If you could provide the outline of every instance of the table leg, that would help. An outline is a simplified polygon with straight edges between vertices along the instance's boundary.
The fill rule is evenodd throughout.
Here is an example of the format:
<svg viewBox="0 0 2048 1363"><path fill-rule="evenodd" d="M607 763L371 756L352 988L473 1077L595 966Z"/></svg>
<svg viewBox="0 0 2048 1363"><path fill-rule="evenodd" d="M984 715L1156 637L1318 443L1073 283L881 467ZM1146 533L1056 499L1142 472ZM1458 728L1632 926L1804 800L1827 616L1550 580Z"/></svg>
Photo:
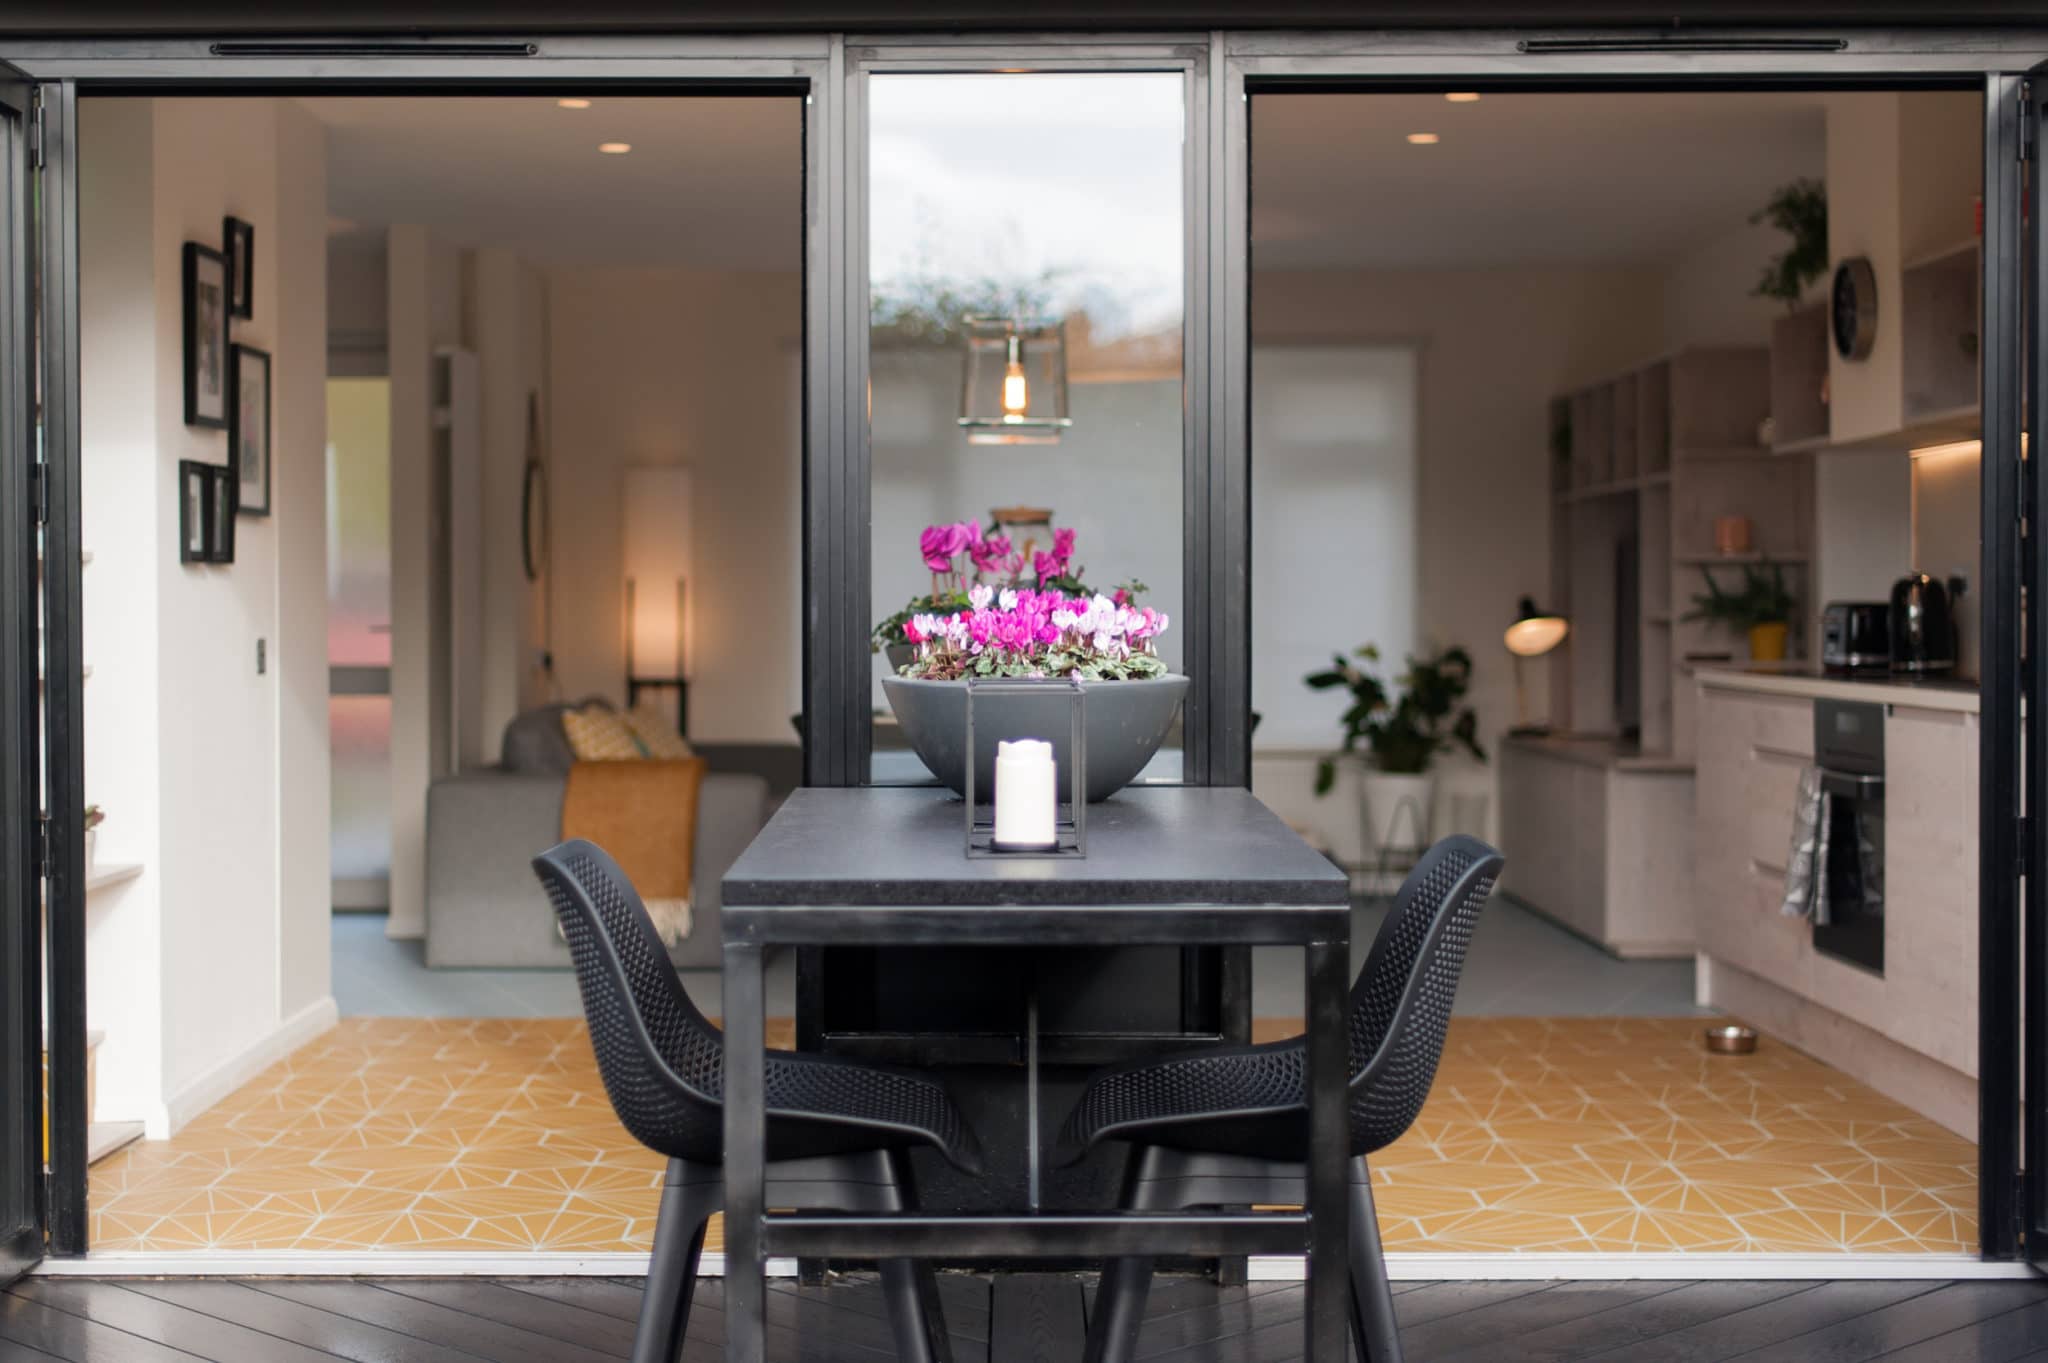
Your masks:
<svg viewBox="0 0 2048 1363"><path fill-rule="evenodd" d="M765 990L762 949L754 944L727 942L724 947L723 995L725 1056L724 1071L724 1146L726 1278L726 1358L734 1363L763 1363L765 1356L765 1258L760 1241L765 1194Z"/></svg>
<svg viewBox="0 0 2048 1363"><path fill-rule="evenodd" d="M1347 1353L1349 1298L1346 1161L1349 1154L1346 1009L1349 980L1349 951L1346 943L1315 943L1306 948L1307 1054L1310 1131L1308 1206L1312 1222L1307 1284L1307 1354L1312 1363L1344 1363Z"/></svg>

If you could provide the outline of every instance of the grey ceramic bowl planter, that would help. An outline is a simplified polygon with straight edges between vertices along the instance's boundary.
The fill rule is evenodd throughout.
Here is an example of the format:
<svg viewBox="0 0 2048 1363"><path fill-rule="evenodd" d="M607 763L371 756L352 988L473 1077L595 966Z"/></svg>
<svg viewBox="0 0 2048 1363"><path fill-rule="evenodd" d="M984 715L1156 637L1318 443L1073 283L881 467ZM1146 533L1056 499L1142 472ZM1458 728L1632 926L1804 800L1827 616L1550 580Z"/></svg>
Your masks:
<svg viewBox="0 0 2048 1363"><path fill-rule="evenodd" d="M1091 803L1106 799L1134 779L1159 749L1190 686L1186 676L1171 675L1152 679L1085 683L1085 740L1087 755L1087 798ZM885 677L882 683L895 714L917 755L941 782L964 795L965 683ZM1060 774L1059 791L1065 793L1070 730L1069 697L1056 691L1043 697L1003 694L976 699L976 788L979 799L992 790L994 757L998 741L1032 738L1050 740Z"/></svg>

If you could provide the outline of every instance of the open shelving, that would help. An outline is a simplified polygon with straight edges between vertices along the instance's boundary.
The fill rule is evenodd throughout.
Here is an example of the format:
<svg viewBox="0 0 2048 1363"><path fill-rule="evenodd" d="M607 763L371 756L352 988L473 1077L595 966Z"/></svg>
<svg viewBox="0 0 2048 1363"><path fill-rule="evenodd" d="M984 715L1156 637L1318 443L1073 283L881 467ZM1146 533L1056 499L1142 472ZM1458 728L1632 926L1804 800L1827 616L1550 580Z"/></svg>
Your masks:
<svg viewBox="0 0 2048 1363"><path fill-rule="evenodd" d="M1552 722L1575 735L1604 735L1681 763L1691 758L1691 659L1740 657L1746 643L1687 618L1702 576L1770 562L1784 569L1788 586L1804 603L1794 636L1809 633L1814 468L1810 457L1759 444L1759 427L1778 399L1782 378L1772 347L1689 348L1553 401L1552 422L1568 422L1554 480L1551 597L1572 620L1571 634L1551 660ZM1752 551L1728 556L1715 551L1714 521L1729 514L1750 520ZM1791 428L1801 442L1812 438L1813 412ZM1634 583L1635 615L1624 624L1626 582ZM1814 317L1796 312L1786 320L1811 332ZM1634 697L1633 715L1616 706L1616 692ZM1811 385L1813 404L1825 420L1818 379Z"/></svg>

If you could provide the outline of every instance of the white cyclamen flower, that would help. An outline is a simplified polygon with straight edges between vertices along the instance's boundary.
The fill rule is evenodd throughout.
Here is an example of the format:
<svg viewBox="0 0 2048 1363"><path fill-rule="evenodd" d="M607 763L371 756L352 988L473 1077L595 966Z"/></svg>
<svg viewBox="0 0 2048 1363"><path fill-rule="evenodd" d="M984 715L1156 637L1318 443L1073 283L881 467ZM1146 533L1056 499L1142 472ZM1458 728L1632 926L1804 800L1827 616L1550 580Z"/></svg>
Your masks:
<svg viewBox="0 0 2048 1363"><path fill-rule="evenodd" d="M994 598L994 589L986 584L977 584L969 590L968 596L971 606L977 610L986 609Z"/></svg>
<svg viewBox="0 0 2048 1363"><path fill-rule="evenodd" d="M1017 591L1011 589L1003 589L997 598L998 604L1001 610L1007 612L1015 609L1019 600Z"/></svg>

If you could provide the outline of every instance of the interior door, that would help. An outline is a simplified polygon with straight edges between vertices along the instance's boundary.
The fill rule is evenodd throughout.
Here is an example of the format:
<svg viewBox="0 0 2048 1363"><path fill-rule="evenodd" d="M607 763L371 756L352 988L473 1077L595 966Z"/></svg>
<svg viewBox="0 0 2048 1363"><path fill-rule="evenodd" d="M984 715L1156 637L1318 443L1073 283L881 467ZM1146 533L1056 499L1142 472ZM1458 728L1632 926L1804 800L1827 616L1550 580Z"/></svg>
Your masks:
<svg viewBox="0 0 2048 1363"><path fill-rule="evenodd" d="M41 1058L41 889L37 859L39 719L37 630L38 560L31 324L31 85L18 71L0 65L0 1283L13 1279L42 1257L45 1238Z"/></svg>

